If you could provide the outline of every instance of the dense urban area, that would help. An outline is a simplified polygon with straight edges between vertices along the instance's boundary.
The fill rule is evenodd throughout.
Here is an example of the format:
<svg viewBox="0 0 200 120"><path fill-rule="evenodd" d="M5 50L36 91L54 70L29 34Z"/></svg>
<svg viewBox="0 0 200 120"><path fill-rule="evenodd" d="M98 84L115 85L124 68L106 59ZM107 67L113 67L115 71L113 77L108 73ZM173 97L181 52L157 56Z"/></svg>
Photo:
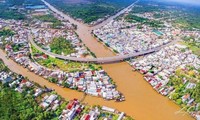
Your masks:
<svg viewBox="0 0 200 120"><path fill-rule="evenodd" d="M0 0L0 89L0 119L5 120L15 120L19 119L26 120L34 119L41 120L113 120L154 119L176 119L185 120L200 119L200 11L200 7L196 6L151 0L47 0ZM138 114L135 99L132 95L137 94L144 96L148 94L148 92L156 96L157 94L163 99L157 104L162 105L162 100L167 98L167 104L162 107L171 107L165 111L159 111L156 107L155 110L161 112L161 116L155 114L150 116L148 112L146 117L142 113ZM145 95L138 88L138 92L128 90L142 86L133 85L135 80L145 82L137 85L151 86L152 91L145 91ZM36 80L18 72L18 68L22 69L53 85L43 85L42 81ZM81 93L81 98L64 96L55 88L71 90L71 95ZM93 59L103 60L107 58L110 58L110 63L103 64L98 64L90 61ZM139 106L143 110L150 111L148 106L151 106L151 111L154 111L152 105L145 106L147 104L140 103L144 106ZM112 71L109 70L110 66L114 69L118 68L121 73L117 75ZM130 86L126 80L129 76L133 77L142 76L130 81ZM9 67L12 61L17 65L16 70ZM133 57L128 55L140 53L145 53L145 51L152 51L145 54L139 54ZM116 56L127 59L114 60ZM167 116L171 109L175 111L169 116ZM126 75L120 77L118 81L115 76ZM61 59L56 56L61 56L67 59ZM84 62L78 62L78 59L84 60ZM149 101L145 99L140 102ZM171 108L172 104L176 107ZM156 105L156 101L152 104ZM126 70L123 65L127 67Z"/></svg>

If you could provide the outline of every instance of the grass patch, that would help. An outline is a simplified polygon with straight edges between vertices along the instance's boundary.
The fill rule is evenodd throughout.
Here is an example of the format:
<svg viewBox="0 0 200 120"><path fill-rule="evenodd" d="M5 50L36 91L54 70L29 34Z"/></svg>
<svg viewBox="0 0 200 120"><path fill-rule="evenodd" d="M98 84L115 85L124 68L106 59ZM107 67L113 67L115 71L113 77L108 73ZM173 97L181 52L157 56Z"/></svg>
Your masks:
<svg viewBox="0 0 200 120"><path fill-rule="evenodd" d="M181 42L181 44L186 45L189 49L193 51L193 53L199 56L200 56L200 47L193 45L188 42Z"/></svg>
<svg viewBox="0 0 200 120"><path fill-rule="evenodd" d="M68 61L63 60L55 58L48 56L47 59L36 59L36 63L37 62L41 65L51 69L58 69L68 72L82 71L86 69L97 70L103 69L101 68L102 67L96 64L87 63L83 63ZM43 54L43 53L35 48L34 46L31 46L32 51L32 55L34 56L38 54L44 55Z"/></svg>

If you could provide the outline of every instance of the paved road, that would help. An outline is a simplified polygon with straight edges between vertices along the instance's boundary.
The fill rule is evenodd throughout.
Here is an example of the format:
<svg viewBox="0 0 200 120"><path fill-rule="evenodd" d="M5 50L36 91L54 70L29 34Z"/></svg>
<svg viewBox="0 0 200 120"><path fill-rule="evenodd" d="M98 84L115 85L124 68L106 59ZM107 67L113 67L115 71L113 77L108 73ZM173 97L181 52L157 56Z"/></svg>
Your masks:
<svg viewBox="0 0 200 120"><path fill-rule="evenodd" d="M152 53L160 50L161 49L174 43L178 41L174 41L170 42L169 43L162 46L151 49L150 49L146 51L137 52L125 55L114 56L112 57L96 58L82 58L70 57L57 54L47 51L38 46L33 40L31 36L32 35L29 35L29 39L28 37L30 43L37 49L46 54L52 57L61 59L70 61L83 62L88 63L86 62L92 63L96 63L103 64L119 62L131 58L144 55Z"/></svg>
<svg viewBox="0 0 200 120"><path fill-rule="evenodd" d="M112 20L116 18L124 13L129 12L134 5L138 2L140 1L138 0L136 0L136 1L127 7L118 12L114 15L109 17L105 20L104 21L99 23L95 25L90 27L91 26L86 26L93 30L101 27L102 26L103 26ZM65 19L69 20L69 22L75 24L76 24L79 28L80 24L85 26L85 24L75 20L68 15L67 15L61 11L57 9L53 6L44 0L41 0L47 7L57 14L61 16Z"/></svg>
<svg viewBox="0 0 200 120"><path fill-rule="evenodd" d="M65 60L80 62L84 62L97 63L103 64L119 62L131 58L144 55L158 51L162 48L167 46L171 44L172 43L169 43L165 45L155 48L145 51L138 52L125 55L114 56L110 57L96 58L90 59L86 58L82 58L70 57L65 56L52 53L44 50L38 46L34 42L30 37L29 40L31 43L33 45L39 50L52 57L53 57ZM45 5L49 7L52 11L61 16L65 19L69 20L72 23L78 25L78 27L85 26L82 28L79 29L84 29L84 27L87 27L84 24L74 20L74 19L65 14L54 7L44 0L42 0L45 4ZM124 13L130 10L139 0L138 0L132 4L119 12L113 16L109 17L108 19L101 23L95 26L91 27L90 26L90 30L98 28L104 25L115 18ZM173 40L172 44L174 42Z"/></svg>
<svg viewBox="0 0 200 120"><path fill-rule="evenodd" d="M94 30L95 29L97 29L103 26L108 23L112 20L113 20L119 16L127 12L131 11L132 7L134 7L135 4L139 2L139 0L136 1L127 7L123 9L117 13L115 15L111 16L102 22L98 24L95 24L97 25L90 27Z"/></svg>

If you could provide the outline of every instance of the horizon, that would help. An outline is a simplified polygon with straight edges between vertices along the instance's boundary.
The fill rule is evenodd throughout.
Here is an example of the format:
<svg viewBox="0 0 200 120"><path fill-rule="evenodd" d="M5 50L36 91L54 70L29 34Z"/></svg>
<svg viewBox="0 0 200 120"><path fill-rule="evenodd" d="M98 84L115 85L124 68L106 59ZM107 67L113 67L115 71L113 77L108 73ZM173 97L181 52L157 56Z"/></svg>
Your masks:
<svg viewBox="0 0 200 120"><path fill-rule="evenodd" d="M158 1L171 2L182 4L187 4L199 6L200 4L200 0L160 0Z"/></svg>

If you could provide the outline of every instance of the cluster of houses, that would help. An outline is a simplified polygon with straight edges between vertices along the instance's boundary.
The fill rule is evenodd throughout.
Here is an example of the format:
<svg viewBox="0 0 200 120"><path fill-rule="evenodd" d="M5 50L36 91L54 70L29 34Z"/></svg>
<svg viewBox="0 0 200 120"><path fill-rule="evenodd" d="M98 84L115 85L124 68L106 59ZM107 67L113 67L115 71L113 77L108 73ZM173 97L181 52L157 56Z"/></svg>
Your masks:
<svg viewBox="0 0 200 120"><path fill-rule="evenodd" d="M152 10L143 10L135 12L133 8L133 10L134 12L130 14L136 15L136 16L148 19L157 21L164 22L165 25L167 26L171 26L173 21L177 19L177 17L182 16L184 16L184 13L182 13L175 7L177 6L169 6L165 7L168 9L159 8L157 5L151 4L145 4L147 5L142 6L144 5L136 5L133 7L137 7L135 9L139 8L152 7L156 9ZM179 15L176 14L178 11Z"/></svg>
<svg viewBox="0 0 200 120"><path fill-rule="evenodd" d="M78 37L74 32L70 30L68 31L60 29L55 29L39 28L33 28L32 27L31 32L34 37L34 41L48 51L51 51L51 49L49 45L51 44L54 38L57 38L62 37L66 39L66 41L69 41L71 45L72 45L75 50L75 52L65 56L78 57L78 58L82 57L86 57L84 56L89 55L89 52L82 42L80 41Z"/></svg>
<svg viewBox="0 0 200 120"><path fill-rule="evenodd" d="M58 98L59 96L55 94L46 94L42 99L40 105L43 109L45 109L55 111L57 108L58 110L58 107L64 102Z"/></svg>
<svg viewBox="0 0 200 120"><path fill-rule="evenodd" d="M95 96L100 96L104 98L109 100L112 99L116 99L122 96L120 92L116 90L116 88L114 84L112 84L112 80L107 75L104 70L97 71L93 71L89 70L88 71L72 73L67 74L67 80L65 81L70 87L74 88L74 87L78 89L79 91L83 91L88 94Z"/></svg>
<svg viewBox="0 0 200 120"><path fill-rule="evenodd" d="M49 10L49 8L48 8L44 5L27 5L22 8L20 9L24 9L28 13L27 16L28 17L34 20L30 22L32 22L33 23L29 26L34 26L47 28L51 28L52 23L50 22L43 22L39 20L33 18L35 18L35 16L39 16L40 18L40 16L49 15L51 14L52 15L56 18L61 21L62 25L58 27L61 29L74 29L74 27L69 21L62 19L64 18L56 14Z"/></svg>
<svg viewBox="0 0 200 120"><path fill-rule="evenodd" d="M123 120L125 118L125 114L124 112L120 112L112 108L106 107L107 106L98 107L96 106L90 107L86 105L82 104L76 99L70 101L69 102L66 106L66 108L61 112L63 113L59 116L59 120L72 120L76 118L78 117L76 116L81 116L77 119L84 120L96 120L100 119L105 120L112 120L113 116L117 116L117 120ZM107 116L104 114L108 114ZM83 112L84 110L84 114Z"/></svg>
<svg viewBox="0 0 200 120"><path fill-rule="evenodd" d="M200 31L194 31L196 30L192 31L186 31L182 32L182 34L181 35L186 42L192 43L197 46L200 46Z"/></svg>
<svg viewBox="0 0 200 120"><path fill-rule="evenodd" d="M74 27L69 21L65 21L62 17L54 13L53 13L49 10L48 9L47 13L43 13L43 10L41 14L39 14L40 12L39 10L37 13L40 15L30 14L32 16L30 17L37 16L46 15L50 14L62 22L62 24L61 28L57 29L54 29L50 27L52 23L48 22L44 22L37 19L34 19L34 22L32 22L31 27L31 32L34 38L34 40L37 44L42 45L43 48L49 51L51 51L51 50L49 46L53 40L55 38L62 37L66 39L67 42L68 40L73 47L74 47L75 51L75 52L65 56L78 57L93 57L89 55L91 54L90 53L74 31L75 28ZM47 9L46 7L45 9Z"/></svg>
<svg viewBox="0 0 200 120"><path fill-rule="evenodd" d="M200 104L197 99L200 99L196 97L194 97L194 94L200 94L195 90L199 88L198 87L200 80L200 69L196 69L194 66L186 65L188 66L178 68L176 71L176 75L175 73L174 78L178 78L182 80L180 81L183 83L179 83L181 87L181 85L185 88L182 90L178 91L178 94L180 91L179 98L177 99L181 100L181 103L178 104L186 104L184 105L189 106L187 110L188 111L189 111L192 116L197 118L200 117ZM174 100L174 94L177 94L177 87L176 89L172 91L169 95L169 98ZM192 111L191 108L194 108ZM173 81L173 79L170 80ZM189 91L191 92L188 92Z"/></svg>
<svg viewBox="0 0 200 120"><path fill-rule="evenodd" d="M12 36L5 36L7 37L2 36L2 38L0 40L0 44L3 45L3 43L9 43L11 44L7 44L3 47L5 47L5 51L9 52L8 53L8 56L15 56L16 58L21 57L28 54L29 50L29 44L28 46L27 36L28 30L23 28L24 23L22 21L6 20L0 20L0 25L4 25L4 28L2 29L9 29L14 32L14 35ZM2 39L3 38L5 39Z"/></svg>
<svg viewBox="0 0 200 120"><path fill-rule="evenodd" d="M176 44L164 48L157 52L146 56L144 58L137 60L132 60L130 63L132 67L136 70L140 71L144 76L145 79L156 91L165 96L169 95L174 92L174 86L167 85L170 80L170 76L175 75L175 73L178 68L186 70L188 65L189 66L193 66L196 71L198 75L199 74L197 70L199 70L200 68L200 60L198 56L192 53L193 52L186 47L186 46L178 44ZM196 83L200 81L192 82L191 82L185 79L185 81L183 78L183 82L186 86L186 89L192 89L196 87ZM183 103L187 102L188 105L191 105L194 101L189 94L185 94L187 95L182 96L182 101ZM198 110L197 112L193 113L192 112L193 116L198 115L200 114ZM199 104L194 103L197 107ZM199 78L194 78L197 79Z"/></svg>
<svg viewBox="0 0 200 120"><path fill-rule="evenodd" d="M85 93L93 96L102 97L105 99L109 100L114 99L119 101L120 100L124 100L124 98L122 94L118 91L117 91L116 87L112 82L112 81L108 75L106 74L104 70L97 71L89 70L88 70L81 72L67 73L60 70L51 70L44 67L36 63L32 63L34 62L30 63L26 67L31 71L38 75L42 76L47 79L50 78L56 79L56 83L60 86L66 87L80 91L85 92ZM26 65L25 63L24 66Z"/></svg>
<svg viewBox="0 0 200 120"><path fill-rule="evenodd" d="M19 64L23 66L36 74L37 74L44 77L45 78L52 78L56 79L56 84L60 85L81 91L94 96L99 96L109 100L114 99L118 101L120 101L124 100L124 96L118 91L117 92L116 87L110 77L106 74L104 70L87 70L80 72L69 73L59 70L52 70L44 67L40 65L36 62L31 60L30 57L30 46L28 42L27 41L27 37L28 31L21 26L17 24L13 24L16 26L10 25L12 30L16 32L16 34L12 37L7 37L10 38L6 41L5 50L7 53L9 58L10 58ZM19 49L14 50L15 46L19 44L23 44L21 45L20 45ZM44 60L48 57L45 55L41 56Z"/></svg>
<svg viewBox="0 0 200 120"><path fill-rule="evenodd" d="M169 78L172 74L173 75L178 67L184 67L187 65L191 65L198 69L200 68L200 60L197 55L194 55L191 50L187 50L186 46L178 44L177 44L164 48L157 52L149 55L140 60L131 62L132 67L138 70L142 73L145 74L145 78L156 90L160 90L161 94L166 95L171 91L167 90L161 90L162 87L166 86L167 82L168 84Z"/></svg>
<svg viewBox="0 0 200 120"><path fill-rule="evenodd" d="M138 29L138 23L131 23L127 22L124 20L114 20L102 27L93 31L93 34L101 41L106 45L121 54L127 54L136 52L140 51L144 51L150 49L155 48L168 43L173 40L171 38L171 37L179 33L175 31L171 28L166 27L165 29L155 30L147 25L142 25L143 27L142 29Z"/></svg>
<svg viewBox="0 0 200 120"><path fill-rule="evenodd" d="M1 71L0 74L0 82L3 84L7 84L10 89L12 89L20 93L24 92L23 93L32 95L38 104L41 108L46 111L50 111L54 112L59 109L65 104L68 103L62 111L60 115L56 117L60 120L72 120L77 117L78 119L85 120L95 120L99 118L100 117L106 119L111 117L109 116L102 116L101 112L102 113L118 116L118 120L122 120L126 118L126 116L124 112L120 112L112 108L106 107L107 106L99 107L91 107L80 102L79 100L75 99L68 102L65 101L58 95L50 89L48 88L43 88L34 84L35 83L31 82L20 75L18 75L10 71L9 72Z"/></svg>
<svg viewBox="0 0 200 120"><path fill-rule="evenodd" d="M35 83L31 82L23 77L23 76L15 74L11 72L7 72L3 71L1 72L0 73L0 80L2 84L6 84L12 89L20 93L23 93L32 95L37 102L43 109L44 110L50 110L54 111L58 109L64 101L58 100L58 96L52 92L50 91L53 91L47 88L43 88L34 84Z"/></svg>

